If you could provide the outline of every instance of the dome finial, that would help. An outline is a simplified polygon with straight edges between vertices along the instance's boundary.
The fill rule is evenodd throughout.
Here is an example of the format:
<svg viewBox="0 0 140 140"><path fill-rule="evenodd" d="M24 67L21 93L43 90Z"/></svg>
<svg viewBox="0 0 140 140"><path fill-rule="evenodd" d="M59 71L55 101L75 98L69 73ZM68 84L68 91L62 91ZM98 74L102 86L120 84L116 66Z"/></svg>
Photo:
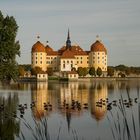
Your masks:
<svg viewBox="0 0 140 140"><path fill-rule="evenodd" d="M101 40L99 36L100 35L96 35L96 41L102 42L101 41Z"/></svg>
<svg viewBox="0 0 140 140"><path fill-rule="evenodd" d="M40 40L40 36L38 34L37 36L37 40L39 41Z"/></svg>
<svg viewBox="0 0 140 140"><path fill-rule="evenodd" d="M96 40L99 41L99 35L96 35Z"/></svg>
<svg viewBox="0 0 140 140"><path fill-rule="evenodd" d="M46 43L47 47L49 45L49 41L47 39Z"/></svg>

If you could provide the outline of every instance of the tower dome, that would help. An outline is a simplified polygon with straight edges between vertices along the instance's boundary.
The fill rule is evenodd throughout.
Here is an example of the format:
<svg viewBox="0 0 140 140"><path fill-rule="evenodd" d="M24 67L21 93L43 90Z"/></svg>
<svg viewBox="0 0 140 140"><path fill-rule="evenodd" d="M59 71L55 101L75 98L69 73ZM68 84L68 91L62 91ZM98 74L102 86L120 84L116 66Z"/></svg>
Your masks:
<svg viewBox="0 0 140 140"><path fill-rule="evenodd" d="M98 40L96 40L96 42L91 45L91 51L94 52L105 52L107 55L107 51L104 45Z"/></svg>
<svg viewBox="0 0 140 140"><path fill-rule="evenodd" d="M45 47L46 51L46 52L50 52L55 51L48 45Z"/></svg>
<svg viewBox="0 0 140 140"><path fill-rule="evenodd" d="M32 52L46 52L45 47L40 41L37 41L33 46L32 48Z"/></svg>

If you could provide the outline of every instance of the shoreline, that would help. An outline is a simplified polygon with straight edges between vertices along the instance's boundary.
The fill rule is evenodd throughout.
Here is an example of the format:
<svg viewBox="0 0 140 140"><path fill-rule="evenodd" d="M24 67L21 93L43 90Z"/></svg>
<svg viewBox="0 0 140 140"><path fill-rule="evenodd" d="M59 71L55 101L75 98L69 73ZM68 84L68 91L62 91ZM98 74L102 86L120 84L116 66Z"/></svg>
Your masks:
<svg viewBox="0 0 140 140"><path fill-rule="evenodd" d="M69 80L66 82L76 81L77 82L81 82L86 81L84 82L97 81L122 81L135 80L139 81L140 79L140 77L127 77L123 78L119 77L81 77L76 80ZM59 77L58 79L49 79L46 81L36 81L38 80L34 77L22 77L24 78L19 78L18 83L23 82L45 82L56 81L60 81ZM62 79L61 81L63 81Z"/></svg>

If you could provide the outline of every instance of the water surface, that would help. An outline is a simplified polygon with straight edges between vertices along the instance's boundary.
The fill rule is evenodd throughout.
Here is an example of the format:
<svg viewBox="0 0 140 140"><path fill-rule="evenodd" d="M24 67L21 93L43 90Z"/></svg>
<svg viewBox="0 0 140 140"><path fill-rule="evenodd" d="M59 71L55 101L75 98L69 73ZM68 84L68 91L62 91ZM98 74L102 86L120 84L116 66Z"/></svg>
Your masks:
<svg viewBox="0 0 140 140"><path fill-rule="evenodd" d="M7 86L0 86L0 139L6 139L15 140L24 139L28 140L38 138L38 139L63 140L109 140L120 139L124 140L133 139L139 140L140 126L139 96L140 80L131 80L129 81L108 81L74 82L55 82L25 83L15 84Z"/></svg>

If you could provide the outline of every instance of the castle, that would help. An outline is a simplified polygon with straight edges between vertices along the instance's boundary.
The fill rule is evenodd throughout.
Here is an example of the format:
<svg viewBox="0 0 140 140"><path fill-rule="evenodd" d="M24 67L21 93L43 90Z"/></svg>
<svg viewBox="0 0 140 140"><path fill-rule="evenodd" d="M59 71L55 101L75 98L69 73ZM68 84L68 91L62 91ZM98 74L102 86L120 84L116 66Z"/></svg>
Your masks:
<svg viewBox="0 0 140 140"><path fill-rule="evenodd" d="M37 67L35 66L41 67L43 71L47 71L48 68L52 68L54 70L52 71L57 71L61 72L66 71L71 71L73 67L74 68L76 69L79 67L94 67L95 69L95 70L99 67L101 68L103 72L106 72L107 70L107 50L98 38L90 47L90 49L89 51L85 51L78 45L72 45L71 42L70 37L70 33L68 29L67 41L66 39L66 44L63 46L57 51L53 50L48 44L46 46L44 45L39 41L38 41L32 46L31 55L31 60L32 68Z"/></svg>

